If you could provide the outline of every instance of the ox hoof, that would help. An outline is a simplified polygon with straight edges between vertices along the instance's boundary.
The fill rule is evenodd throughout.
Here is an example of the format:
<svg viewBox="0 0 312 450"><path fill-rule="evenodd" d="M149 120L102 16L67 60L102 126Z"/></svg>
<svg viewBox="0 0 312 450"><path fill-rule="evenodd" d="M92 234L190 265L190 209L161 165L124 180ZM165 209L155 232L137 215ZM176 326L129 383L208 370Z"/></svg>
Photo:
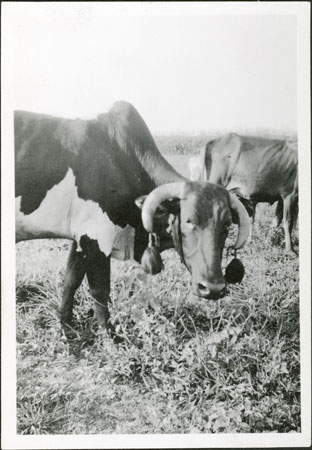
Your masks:
<svg viewBox="0 0 312 450"><path fill-rule="evenodd" d="M72 312L69 313L60 309L57 310L57 311L59 319L62 324L67 324L71 325L72 324L73 318Z"/></svg>
<svg viewBox="0 0 312 450"><path fill-rule="evenodd" d="M124 339L119 335L116 333L115 328L112 324L109 323L106 327L106 330L108 335L112 340L114 344L118 344L122 342L123 342Z"/></svg>
<svg viewBox="0 0 312 450"><path fill-rule="evenodd" d="M70 323L62 322L61 321L62 329L63 331L67 340L67 341L71 341L75 340L80 337L79 333L74 329Z"/></svg>
<svg viewBox="0 0 312 450"><path fill-rule="evenodd" d="M120 336L116 333L116 332L106 328L101 327L103 331L97 334L103 334L103 338L111 340L114 344L119 344L123 342L125 340Z"/></svg>
<svg viewBox="0 0 312 450"><path fill-rule="evenodd" d="M114 344L119 344L123 342L125 340L122 337L116 334L112 336L112 341L113 339Z"/></svg>
<svg viewBox="0 0 312 450"><path fill-rule="evenodd" d="M112 343L118 344L124 341L124 340L121 336L116 333L114 325L113 325L110 323L103 323L103 322L99 324L99 330L103 330L108 337L114 342Z"/></svg>
<svg viewBox="0 0 312 450"><path fill-rule="evenodd" d="M291 248L292 249L286 249L285 252L285 257L289 258L293 258L298 257L298 251L295 250Z"/></svg>
<svg viewBox="0 0 312 450"><path fill-rule="evenodd" d="M60 323L63 331L67 339L68 340L72 340L78 337L78 332L74 329L73 324L73 318L72 314L65 314L60 310L58 311Z"/></svg>

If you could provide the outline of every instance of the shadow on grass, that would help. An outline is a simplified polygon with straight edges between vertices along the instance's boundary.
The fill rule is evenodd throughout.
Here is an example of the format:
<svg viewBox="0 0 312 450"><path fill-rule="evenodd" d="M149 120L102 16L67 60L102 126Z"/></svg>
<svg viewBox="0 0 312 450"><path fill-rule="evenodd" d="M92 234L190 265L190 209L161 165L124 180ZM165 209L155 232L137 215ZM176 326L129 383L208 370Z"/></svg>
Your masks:
<svg viewBox="0 0 312 450"><path fill-rule="evenodd" d="M20 285L16 287L16 304L20 305L24 305L26 310L32 306L28 303L28 301L33 299L38 296L43 297L41 296L46 297L45 289L43 283L38 283L34 284L30 284Z"/></svg>

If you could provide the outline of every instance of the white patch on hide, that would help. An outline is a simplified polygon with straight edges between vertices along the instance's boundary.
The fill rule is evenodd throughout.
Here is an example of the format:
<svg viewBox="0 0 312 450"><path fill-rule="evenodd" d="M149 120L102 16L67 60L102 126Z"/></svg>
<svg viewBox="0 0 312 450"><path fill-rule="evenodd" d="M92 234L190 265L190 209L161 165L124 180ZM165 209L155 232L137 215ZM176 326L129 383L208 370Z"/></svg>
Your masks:
<svg viewBox="0 0 312 450"><path fill-rule="evenodd" d="M115 238L111 255L115 259L123 261L131 259L134 259L134 244L135 230L129 224L123 229L118 227L119 230Z"/></svg>
<svg viewBox="0 0 312 450"><path fill-rule="evenodd" d="M107 256L111 254L115 237L118 232L123 229L115 225L97 203L91 200L84 200L79 197L77 187L75 184L75 177L71 168L69 168L67 173L63 180L49 190L39 206L39 208L30 214L26 215L20 210L21 201L21 197L16 198L16 241L29 239L44 238L61 238L74 239L78 245L77 251L83 250L78 246L81 236L86 235L91 239L97 240L101 251Z"/></svg>

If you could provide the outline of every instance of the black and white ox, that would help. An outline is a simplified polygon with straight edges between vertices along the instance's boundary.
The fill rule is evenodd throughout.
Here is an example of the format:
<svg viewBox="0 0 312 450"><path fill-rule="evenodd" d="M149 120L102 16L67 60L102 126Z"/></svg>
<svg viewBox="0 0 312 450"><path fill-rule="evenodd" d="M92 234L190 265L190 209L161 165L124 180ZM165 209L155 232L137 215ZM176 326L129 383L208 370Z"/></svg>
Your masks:
<svg viewBox="0 0 312 450"><path fill-rule="evenodd" d="M249 231L248 215L239 201L222 187L208 182L192 182L179 175L161 155L145 123L133 106L125 102L116 102L108 113L99 115L96 120L71 120L23 111L15 111L16 205L16 241L41 238L65 238L73 241L67 265L62 303L60 307L60 318L63 323L71 323L74 294L86 274L95 305L98 322L114 335L114 327L110 322L108 306L110 291L110 257L132 258L139 262L148 244L149 233L156 233L159 239L159 252L174 246L192 275L192 291L199 297L217 299L225 294L225 281L221 268L222 253L229 227L233 216L240 223L235 248L240 248L247 239ZM122 250L125 242L123 233L128 241L130 235L133 239L127 256Z"/></svg>
<svg viewBox="0 0 312 450"><path fill-rule="evenodd" d="M221 185L231 192L237 194L251 215L253 224L255 216L255 208L258 202L267 202L271 204L277 201L275 223L277 227L283 219L285 235L285 252L293 251L291 236L292 230L296 220L298 207L298 165L297 144L296 140L278 139L239 135L235 133L229 133L206 144L198 155L191 158L189 162L189 176L191 180L207 180Z"/></svg>

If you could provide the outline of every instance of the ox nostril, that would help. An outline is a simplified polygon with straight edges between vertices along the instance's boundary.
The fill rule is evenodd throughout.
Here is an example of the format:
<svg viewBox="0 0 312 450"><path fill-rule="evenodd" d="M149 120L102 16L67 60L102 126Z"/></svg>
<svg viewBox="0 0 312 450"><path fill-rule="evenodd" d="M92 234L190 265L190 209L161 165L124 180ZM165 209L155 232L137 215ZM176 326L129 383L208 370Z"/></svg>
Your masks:
<svg viewBox="0 0 312 450"><path fill-rule="evenodd" d="M210 299L216 299L224 297L226 291L226 287L224 283L216 284L212 284L203 280L201 280L201 281L197 283L197 295Z"/></svg>
<svg viewBox="0 0 312 450"><path fill-rule="evenodd" d="M225 284L224 286L219 292L220 297L224 297L226 290Z"/></svg>
<svg viewBox="0 0 312 450"><path fill-rule="evenodd" d="M209 290L207 284L206 284L203 282L199 283L198 284L198 289L201 291L206 291L206 289L209 293Z"/></svg>

